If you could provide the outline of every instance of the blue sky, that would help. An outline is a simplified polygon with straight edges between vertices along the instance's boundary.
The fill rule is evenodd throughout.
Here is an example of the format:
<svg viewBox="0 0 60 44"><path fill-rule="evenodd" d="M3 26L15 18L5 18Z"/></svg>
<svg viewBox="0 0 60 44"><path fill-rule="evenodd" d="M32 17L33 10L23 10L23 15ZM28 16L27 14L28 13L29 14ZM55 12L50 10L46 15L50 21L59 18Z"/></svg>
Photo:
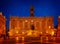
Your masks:
<svg viewBox="0 0 60 44"><path fill-rule="evenodd" d="M12 16L21 16L19 17L24 16L29 16L30 14L30 6L33 5L34 5L34 15L37 16L54 16L54 25L57 25L57 19L60 14L60 0L0 0L0 12L2 12L5 17L6 15L7 21L7 27L9 27L9 17Z"/></svg>

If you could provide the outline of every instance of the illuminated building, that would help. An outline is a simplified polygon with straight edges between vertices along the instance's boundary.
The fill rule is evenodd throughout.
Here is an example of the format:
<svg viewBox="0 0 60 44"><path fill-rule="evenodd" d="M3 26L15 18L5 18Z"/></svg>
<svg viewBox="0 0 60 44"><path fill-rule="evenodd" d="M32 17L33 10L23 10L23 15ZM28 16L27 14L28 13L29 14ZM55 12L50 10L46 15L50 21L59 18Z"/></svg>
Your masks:
<svg viewBox="0 0 60 44"><path fill-rule="evenodd" d="M57 32L57 36L60 37L60 15L58 18L58 27Z"/></svg>
<svg viewBox="0 0 60 44"><path fill-rule="evenodd" d="M46 33L46 34L50 34L53 35L54 33L54 19L51 15L50 17L48 16L46 17L45 18L45 27L44 25Z"/></svg>
<svg viewBox="0 0 60 44"><path fill-rule="evenodd" d="M10 20L9 33L10 37L15 37L20 36L18 37L25 36L33 36L34 37L42 35L47 35L48 34L53 35L54 33L54 21L53 17L49 16L45 17L35 17L34 14L34 8L32 6L30 9L30 17L24 17L12 16L11 15Z"/></svg>
<svg viewBox="0 0 60 44"><path fill-rule="evenodd" d="M6 33L6 20L5 16L2 15L2 12L0 12L0 35L5 35Z"/></svg>

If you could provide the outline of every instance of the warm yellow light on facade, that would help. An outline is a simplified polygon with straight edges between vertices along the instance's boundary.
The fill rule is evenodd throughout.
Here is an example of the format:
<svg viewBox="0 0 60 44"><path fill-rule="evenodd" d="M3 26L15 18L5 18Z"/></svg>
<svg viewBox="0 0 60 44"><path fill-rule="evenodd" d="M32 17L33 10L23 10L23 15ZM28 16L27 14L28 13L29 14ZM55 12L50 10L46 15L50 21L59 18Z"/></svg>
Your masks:
<svg viewBox="0 0 60 44"><path fill-rule="evenodd" d="M49 30L51 27L52 26L49 26Z"/></svg>
<svg viewBox="0 0 60 44"><path fill-rule="evenodd" d="M17 29L17 27L14 28Z"/></svg>
<svg viewBox="0 0 60 44"><path fill-rule="evenodd" d="M34 30L33 32L33 30L29 30L27 33L27 36L35 37L39 36L39 35L38 31Z"/></svg>
<svg viewBox="0 0 60 44"><path fill-rule="evenodd" d="M25 22L28 22L26 19Z"/></svg>
<svg viewBox="0 0 60 44"><path fill-rule="evenodd" d="M48 40L48 37L46 37L46 40Z"/></svg>
<svg viewBox="0 0 60 44"><path fill-rule="evenodd" d="M19 40L19 37L16 37L16 40Z"/></svg>
<svg viewBox="0 0 60 44"><path fill-rule="evenodd" d="M24 37L22 37L22 41L24 41Z"/></svg>
<svg viewBox="0 0 60 44"><path fill-rule="evenodd" d="M48 33L48 31L45 32Z"/></svg>
<svg viewBox="0 0 60 44"><path fill-rule="evenodd" d="M18 34L18 31L15 32Z"/></svg>
<svg viewBox="0 0 60 44"><path fill-rule="evenodd" d="M14 34L13 28L12 30L11 30L7 33L9 33L9 36L13 36Z"/></svg>
<svg viewBox="0 0 60 44"><path fill-rule="evenodd" d="M37 32L35 31L33 34L34 36L38 36Z"/></svg>
<svg viewBox="0 0 60 44"><path fill-rule="evenodd" d="M33 20L30 21L33 22Z"/></svg>
<svg viewBox="0 0 60 44"><path fill-rule="evenodd" d="M41 34L43 33L41 32L40 32Z"/></svg>
<svg viewBox="0 0 60 44"><path fill-rule="evenodd" d="M52 31L51 35L53 36L54 35L54 31Z"/></svg>
<svg viewBox="0 0 60 44"><path fill-rule="evenodd" d="M21 33L24 34L24 32Z"/></svg>
<svg viewBox="0 0 60 44"><path fill-rule="evenodd" d="M8 32L11 37L13 34L12 32Z"/></svg>
<svg viewBox="0 0 60 44"><path fill-rule="evenodd" d="M32 35L32 30L29 30L27 34L28 35Z"/></svg>

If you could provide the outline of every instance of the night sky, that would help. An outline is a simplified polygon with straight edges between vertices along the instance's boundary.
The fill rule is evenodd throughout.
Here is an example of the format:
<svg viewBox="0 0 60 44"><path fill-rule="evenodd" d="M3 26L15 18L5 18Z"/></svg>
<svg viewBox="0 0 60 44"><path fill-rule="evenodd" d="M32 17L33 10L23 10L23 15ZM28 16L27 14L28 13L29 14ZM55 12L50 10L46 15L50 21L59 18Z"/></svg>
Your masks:
<svg viewBox="0 0 60 44"><path fill-rule="evenodd" d="M34 15L38 17L39 16L54 16L54 25L55 27L58 23L57 24L57 19L60 14L60 0L0 0L0 12L2 12L5 17L6 15L7 20L7 24L6 25L8 29L9 25L9 17L12 16L20 16L21 17L26 16L30 16L30 6L33 5L34 5L34 11L35 9L34 14Z"/></svg>

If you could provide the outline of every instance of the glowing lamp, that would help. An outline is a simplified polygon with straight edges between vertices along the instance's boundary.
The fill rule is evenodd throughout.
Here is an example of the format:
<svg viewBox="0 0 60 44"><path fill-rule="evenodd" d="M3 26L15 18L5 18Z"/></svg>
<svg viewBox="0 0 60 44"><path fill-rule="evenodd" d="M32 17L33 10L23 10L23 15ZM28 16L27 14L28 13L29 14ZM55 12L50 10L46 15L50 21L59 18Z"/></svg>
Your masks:
<svg viewBox="0 0 60 44"><path fill-rule="evenodd" d="M53 36L54 35L54 31L52 31L51 35Z"/></svg>

